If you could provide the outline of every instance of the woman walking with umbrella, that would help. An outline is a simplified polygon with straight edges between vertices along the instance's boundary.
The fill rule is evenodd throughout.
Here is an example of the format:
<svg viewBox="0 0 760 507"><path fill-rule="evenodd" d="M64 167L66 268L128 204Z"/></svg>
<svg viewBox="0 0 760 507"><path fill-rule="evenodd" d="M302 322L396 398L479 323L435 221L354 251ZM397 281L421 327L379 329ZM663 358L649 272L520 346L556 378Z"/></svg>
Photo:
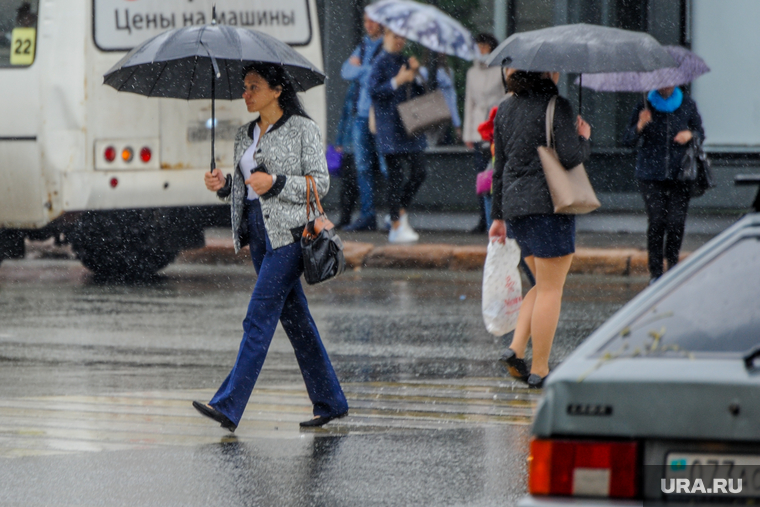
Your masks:
<svg viewBox="0 0 760 507"><path fill-rule="evenodd" d="M348 405L310 312L299 278L303 271L300 238L306 222L306 176L313 176L319 194L325 194L329 187L329 178L318 126L305 113L285 69L280 65L256 62L243 70L245 88L243 95L248 111L259 114L258 118L240 128L235 139L233 175L224 176L218 168L205 174L206 187L231 204L233 236L236 250L247 241L258 277L244 322L244 335L234 367L209 403L193 402L193 406L202 414L216 421L232 432L237 427L259 374L279 319L292 344L313 406L315 418L301 423L301 426L321 426L348 413Z"/></svg>
<svg viewBox="0 0 760 507"><path fill-rule="evenodd" d="M517 71L508 76L507 85L512 95L502 102L496 114L494 135L495 157L493 180L492 225L489 232L490 239L504 242L507 236L516 240L536 282L524 298L511 344L507 352L500 360L512 376L524 381L532 388L540 388L549 372L549 357L559 317L564 284L575 251L575 215L554 214L554 209L537 148L546 144L546 113L551 99L559 94L556 85L559 74ZM582 163L590 154L590 127L584 120L574 117L570 103L559 96L556 101L553 129L556 150L563 167L574 167ZM532 337L533 361L529 370L524 359L526 347Z"/></svg>

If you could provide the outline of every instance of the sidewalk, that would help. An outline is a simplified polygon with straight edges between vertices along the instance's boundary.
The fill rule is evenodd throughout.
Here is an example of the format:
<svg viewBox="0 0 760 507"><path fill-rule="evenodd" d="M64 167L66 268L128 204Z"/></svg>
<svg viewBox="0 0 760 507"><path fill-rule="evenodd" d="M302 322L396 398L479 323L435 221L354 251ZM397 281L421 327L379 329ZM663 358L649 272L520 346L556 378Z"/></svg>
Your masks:
<svg viewBox="0 0 760 507"><path fill-rule="evenodd" d="M409 245L388 245L386 232L340 233L345 245L344 251L348 267L352 269L369 268L396 268L474 270L483 269L487 246L487 234L471 234L467 232L477 224L477 216L473 214L431 213L415 213L411 221L420 234L420 243ZM576 252L570 273L643 276L647 274L646 233L646 217L632 214L594 214L578 217L577 224ZM246 249L234 255L230 233L227 229L207 229L206 234L206 248L183 252L178 258L177 262L222 264L251 262ZM739 217L706 215L689 216L682 252L682 259L732 224Z"/></svg>

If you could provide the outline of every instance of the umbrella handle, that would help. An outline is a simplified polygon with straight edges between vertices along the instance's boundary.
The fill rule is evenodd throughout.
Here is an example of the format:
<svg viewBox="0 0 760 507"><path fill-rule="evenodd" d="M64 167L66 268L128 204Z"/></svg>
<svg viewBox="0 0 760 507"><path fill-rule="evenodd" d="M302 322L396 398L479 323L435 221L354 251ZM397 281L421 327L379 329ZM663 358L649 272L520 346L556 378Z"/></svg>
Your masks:
<svg viewBox="0 0 760 507"><path fill-rule="evenodd" d="M216 169L215 158L215 80L212 75L211 85L212 97L211 111L212 110L211 130L212 132L211 153L210 172L212 172Z"/></svg>
<svg viewBox="0 0 760 507"><path fill-rule="evenodd" d="M212 172L216 168L214 147L215 143L215 80L220 77L220 72L216 58L211 53L205 43L201 39L200 43L206 51L210 58L211 59L214 71L214 75L211 80L212 110L211 129L212 133L211 156L210 171Z"/></svg>

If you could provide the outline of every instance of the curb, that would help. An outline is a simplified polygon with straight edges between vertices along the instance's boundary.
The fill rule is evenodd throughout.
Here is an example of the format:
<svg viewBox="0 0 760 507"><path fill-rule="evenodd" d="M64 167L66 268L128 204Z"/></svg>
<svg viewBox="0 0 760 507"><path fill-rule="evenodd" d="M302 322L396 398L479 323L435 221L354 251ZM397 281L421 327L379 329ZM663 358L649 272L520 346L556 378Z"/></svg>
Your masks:
<svg viewBox="0 0 760 507"><path fill-rule="evenodd" d="M347 267L353 269L367 268L402 269L446 269L460 271L477 271L484 267L487 249L487 245L459 246L440 244L389 245L378 246L368 243L344 241L344 251ZM648 274L646 251L628 248L577 248L570 271L577 274L594 274L628 276L643 276ZM208 239L204 248L185 251L177 257L177 262L186 263L231 264L250 264L250 257L247 246L235 255L231 239ZM690 254L682 253L681 260Z"/></svg>

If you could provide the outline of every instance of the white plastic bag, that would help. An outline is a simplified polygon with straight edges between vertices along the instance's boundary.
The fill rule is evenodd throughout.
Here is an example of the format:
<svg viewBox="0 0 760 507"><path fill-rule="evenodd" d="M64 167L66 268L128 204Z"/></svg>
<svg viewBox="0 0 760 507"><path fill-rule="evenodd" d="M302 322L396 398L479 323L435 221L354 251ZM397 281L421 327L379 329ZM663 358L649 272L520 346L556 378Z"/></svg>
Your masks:
<svg viewBox="0 0 760 507"><path fill-rule="evenodd" d="M520 258L520 248L514 240L507 238L504 245L495 240L489 242L484 270L482 300L482 311L485 325L488 331L497 336L501 336L515 329L522 300L521 278L518 269Z"/></svg>

